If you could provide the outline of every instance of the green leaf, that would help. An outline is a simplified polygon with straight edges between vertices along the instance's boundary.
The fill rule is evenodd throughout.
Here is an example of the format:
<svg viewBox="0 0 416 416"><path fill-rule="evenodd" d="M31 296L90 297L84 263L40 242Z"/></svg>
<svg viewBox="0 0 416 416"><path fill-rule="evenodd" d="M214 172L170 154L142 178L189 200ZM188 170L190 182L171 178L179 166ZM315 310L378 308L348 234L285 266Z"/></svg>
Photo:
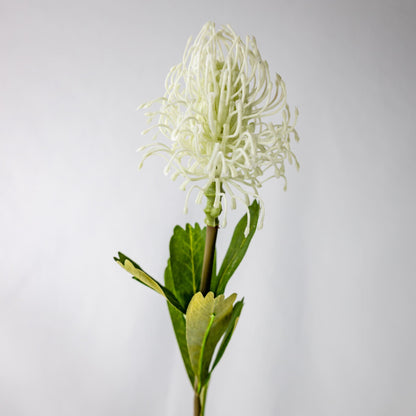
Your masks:
<svg viewBox="0 0 416 416"><path fill-rule="evenodd" d="M163 286L156 280L150 276L136 263L123 254L119 252L119 258L114 257L114 260L122 267L131 274L132 274L134 279L142 283L152 289L166 298L173 306L179 310L184 313L185 310L180 303L173 293L168 289Z"/></svg>
<svg viewBox="0 0 416 416"><path fill-rule="evenodd" d="M230 341L242 310L244 303L244 299L240 300L234 306L229 324L226 330L220 346L210 372L211 374L214 369L222 357Z"/></svg>
<svg viewBox="0 0 416 416"><path fill-rule="evenodd" d="M230 244L217 276L211 280L211 290L218 295L224 293L225 287L245 255L251 240L256 230L259 216L259 205L257 201L254 201L249 208L250 217L249 232L247 237L243 234L247 226L247 214L244 215L235 228Z"/></svg>
<svg viewBox="0 0 416 416"><path fill-rule="evenodd" d="M170 257L171 267L174 289L174 293L185 310L193 295L199 290L201 277L205 242L206 228L201 229L198 223L193 228L190 224L186 224L185 230L179 226L175 227L173 235L170 242Z"/></svg>
<svg viewBox="0 0 416 416"><path fill-rule="evenodd" d="M225 299L223 294L215 298L213 292L210 292L204 297L200 291L194 295L189 304L186 314L186 337L191 365L194 373L198 380L198 390L200 390L209 378L209 367L215 348L217 344L228 327L232 314L233 308L233 304L237 295L233 294Z"/></svg>
<svg viewBox="0 0 416 416"><path fill-rule="evenodd" d="M194 382L194 375L191 364L189 356L186 338L186 322L185 315L172 306L168 301L167 303L172 323L177 341L182 357L188 376L192 386L193 386ZM168 264L165 271L165 285L169 290L174 291L173 278L172 279L170 260L168 260Z"/></svg>

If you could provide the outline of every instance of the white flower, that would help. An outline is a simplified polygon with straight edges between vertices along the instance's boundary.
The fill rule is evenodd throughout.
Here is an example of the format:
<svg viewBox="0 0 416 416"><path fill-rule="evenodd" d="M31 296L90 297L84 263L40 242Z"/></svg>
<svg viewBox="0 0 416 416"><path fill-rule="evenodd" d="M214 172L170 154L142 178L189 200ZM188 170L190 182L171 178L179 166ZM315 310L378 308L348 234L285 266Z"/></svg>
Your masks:
<svg viewBox="0 0 416 416"><path fill-rule="evenodd" d="M228 25L216 31L214 23L207 23L192 44L190 38L186 47L182 62L171 69L166 79L166 92L164 96L140 107L145 109L157 102L161 102L160 111L145 113L151 122L155 116L159 118L158 123L143 132L147 133L155 127L169 140L161 142L153 142L141 147L139 151L145 150L140 166L148 156L158 153L166 158L165 174L170 174L174 181L179 175L185 179L180 188L187 191L185 206L186 212L190 194L197 188L196 202L200 203L210 184L215 184L215 209L222 205L224 213L222 225L225 226L228 207L235 208L237 199L248 208L251 198L258 199L261 208L260 227L263 221L264 207L258 191L264 182L273 177L283 178L286 190L285 161L298 163L289 145L292 136L298 141L298 136L294 127L298 113L295 108L295 119L291 124L289 108L286 102L286 87L279 74L272 81L267 62L262 59L254 37L249 37L243 42ZM279 123L270 122L270 116L279 117Z"/></svg>

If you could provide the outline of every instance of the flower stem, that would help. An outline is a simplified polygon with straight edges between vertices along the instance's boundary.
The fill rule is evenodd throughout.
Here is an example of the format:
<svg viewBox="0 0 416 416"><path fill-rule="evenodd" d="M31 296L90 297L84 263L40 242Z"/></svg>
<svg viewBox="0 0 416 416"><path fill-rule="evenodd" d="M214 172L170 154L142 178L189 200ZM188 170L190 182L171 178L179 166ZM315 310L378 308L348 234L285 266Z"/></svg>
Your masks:
<svg viewBox="0 0 416 416"><path fill-rule="evenodd" d="M195 390L194 399L194 416L201 416L201 398L199 394Z"/></svg>
<svg viewBox="0 0 416 416"><path fill-rule="evenodd" d="M205 296L210 290L212 271L215 252L215 246L219 223L218 216L220 215L222 208L220 203L219 206L215 206L216 194L216 183L213 181L205 192L205 195L207 199L207 204L204 210L206 215L205 222L207 224L205 246L201 278L200 289L201 293Z"/></svg>
<svg viewBox="0 0 416 416"><path fill-rule="evenodd" d="M215 246L217 235L218 230L218 226L211 226L207 225L205 246L203 263L201 279L200 290L204 296L210 291L211 279L213 266L213 262L215 253Z"/></svg>
<svg viewBox="0 0 416 416"><path fill-rule="evenodd" d="M197 386L195 386L194 403L194 416L204 416L205 412L206 397L208 385L208 383L203 387L199 393Z"/></svg>
<svg viewBox="0 0 416 416"><path fill-rule="evenodd" d="M210 290L213 266L215 254L215 247L218 230L218 217L221 212L221 204L219 207L215 207L215 183L212 183L205 194L207 198L207 205L204 211L206 214L205 223L207 224L204 254L201 277L200 291L204 297ZM194 416L204 416L205 411L206 395L208 383L201 388L198 380L196 377L194 388Z"/></svg>

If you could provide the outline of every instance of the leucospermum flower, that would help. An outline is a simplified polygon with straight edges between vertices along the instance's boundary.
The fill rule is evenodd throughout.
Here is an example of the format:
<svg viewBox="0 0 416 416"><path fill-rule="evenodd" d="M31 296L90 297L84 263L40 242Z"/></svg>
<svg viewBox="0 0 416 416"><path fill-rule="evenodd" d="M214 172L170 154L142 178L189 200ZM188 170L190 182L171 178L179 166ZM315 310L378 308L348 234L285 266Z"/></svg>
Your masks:
<svg viewBox="0 0 416 416"><path fill-rule="evenodd" d="M143 132L143 135L155 128L168 140L157 142L157 133L152 143L142 146L139 150L144 152L140 167L146 158L154 154L160 154L168 161L164 171L174 180L181 175L184 179L180 188L186 190L185 211L192 191L197 190L196 202L200 203L210 187L215 189L214 207L223 210L222 226L226 225L226 217L229 207L234 209L238 200L248 208L252 199L259 200L261 211L259 227L263 226L264 204L258 192L264 182L271 178L282 178L286 190L285 161L299 165L290 147L291 138L298 140L295 124L298 113L296 108L293 123L286 99L286 86L278 74L272 80L267 62L262 59L254 37L247 37L245 42L227 25L216 31L214 23L207 23L193 42L189 39L182 61L170 70L165 82L166 92L164 96L140 107L145 109L159 102L161 110L145 113L151 123L156 116L159 122Z"/></svg>

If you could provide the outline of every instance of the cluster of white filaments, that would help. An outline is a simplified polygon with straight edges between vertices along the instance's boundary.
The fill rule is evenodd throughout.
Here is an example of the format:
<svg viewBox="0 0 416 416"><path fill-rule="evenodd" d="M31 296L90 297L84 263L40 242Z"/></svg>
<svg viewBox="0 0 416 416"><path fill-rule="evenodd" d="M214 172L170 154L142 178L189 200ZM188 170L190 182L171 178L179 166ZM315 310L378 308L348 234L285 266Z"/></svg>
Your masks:
<svg viewBox="0 0 416 416"><path fill-rule="evenodd" d="M273 177L283 178L286 190L285 159L299 166L290 146L291 137L298 141L298 136L294 127L298 113L296 108L293 123L286 100L286 87L280 76L276 74L275 79L271 78L268 65L261 57L254 37L248 37L243 42L228 25L216 31L214 23L206 23L193 43L189 40L181 63L171 69L166 80L166 94L162 97L140 107L147 108L156 103L160 103L160 111L146 113L150 122L157 116L159 122L142 133L146 133L156 127L168 139L167 143L154 141L140 148L144 152L141 164L148 156L158 153L167 159L165 171L174 181L179 175L184 178L181 188L187 191L185 206L186 212L191 192L197 191L196 202L200 203L210 184L215 183L215 208L222 206L223 210L222 225L225 226L228 207L235 208L237 200L242 202L247 209L252 199L258 200L261 208L260 227L263 221L264 207L258 191L264 182ZM280 118L277 124L269 121L272 116Z"/></svg>

